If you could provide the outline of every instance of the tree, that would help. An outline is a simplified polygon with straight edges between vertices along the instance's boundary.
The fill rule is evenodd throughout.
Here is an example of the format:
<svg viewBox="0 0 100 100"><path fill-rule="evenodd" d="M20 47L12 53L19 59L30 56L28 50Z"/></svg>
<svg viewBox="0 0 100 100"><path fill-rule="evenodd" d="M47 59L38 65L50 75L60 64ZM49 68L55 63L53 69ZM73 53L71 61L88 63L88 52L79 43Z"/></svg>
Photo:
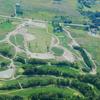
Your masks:
<svg viewBox="0 0 100 100"><path fill-rule="evenodd" d="M83 6L90 8L94 3L95 5L95 0L78 0L78 4L79 3Z"/></svg>
<svg viewBox="0 0 100 100"><path fill-rule="evenodd" d="M17 96L13 96L11 100L24 100L23 97Z"/></svg>

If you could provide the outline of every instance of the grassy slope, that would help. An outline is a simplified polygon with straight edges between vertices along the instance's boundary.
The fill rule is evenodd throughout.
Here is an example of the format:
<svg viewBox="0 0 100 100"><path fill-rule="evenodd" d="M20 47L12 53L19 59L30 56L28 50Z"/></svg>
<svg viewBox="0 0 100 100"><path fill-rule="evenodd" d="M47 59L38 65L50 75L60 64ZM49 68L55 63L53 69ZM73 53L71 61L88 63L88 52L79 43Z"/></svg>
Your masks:
<svg viewBox="0 0 100 100"><path fill-rule="evenodd" d="M88 35L87 31L82 30L78 29L69 28L69 30L71 33L71 34L81 46L85 48L92 56L93 60L95 61L97 66L98 66L98 70L96 71L100 72L100 67L99 69L100 65L100 47L99 42L100 44L100 39L98 38L96 38L92 36Z"/></svg>
<svg viewBox="0 0 100 100"><path fill-rule="evenodd" d="M52 18L53 16L58 15L66 15L72 17L75 22L78 21L80 22L82 18L82 17L77 10L77 3L76 1L78 0L62 0L64 1L60 4L55 4L52 2L53 0L30 0L26 1L28 0L21 0L22 2L22 8L24 9L24 13L23 17L27 16L31 18L34 17L32 18L39 19L45 19L47 20ZM16 0L10 0L8 1L4 0L0 0L0 14L6 15L10 15L14 13L15 3L16 5ZM78 17L80 19L74 20L74 18L76 18Z"/></svg>
<svg viewBox="0 0 100 100"><path fill-rule="evenodd" d="M52 84L50 85L39 87L38 86L30 88L24 88L22 91L21 89L11 90L7 91L9 90L0 90L0 95L3 94L13 95L17 95L22 96L27 100L28 96L31 96L32 94L47 93L52 93L50 92L55 93L65 93L63 94L67 95L65 94L73 96L74 95L78 95L83 96L80 92L74 89L68 87L64 88L62 87L60 88L59 86L59 88L56 86ZM48 80L54 80L52 79L56 80L57 78L58 77L48 76L38 76L30 77L27 79L28 78L24 76L20 78L15 80L10 80L5 82L1 82L0 85L0 87L12 85L11 84L13 85L16 84L18 84L18 82L22 83L20 84L28 82L29 80L33 80L33 83L35 81L46 82Z"/></svg>
<svg viewBox="0 0 100 100"><path fill-rule="evenodd" d="M47 31L44 27L44 29L36 27L32 27L34 28L29 28L29 34L30 32L33 36L34 38L35 36L35 39L27 43L29 43L28 47L29 46L30 51L37 53L40 52L44 52L42 53L47 52L47 47L49 47L51 42L51 38L52 34L47 32Z"/></svg>
<svg viewBox="0 0 100 100"><path fill-rule="evenodd" d="M14 19L10 19L9 18L9 22L7 21L8 19L6 18L0 17L0 40L4 39L8 32L9 32L13 31L20 22L20 20Z"/></svg>

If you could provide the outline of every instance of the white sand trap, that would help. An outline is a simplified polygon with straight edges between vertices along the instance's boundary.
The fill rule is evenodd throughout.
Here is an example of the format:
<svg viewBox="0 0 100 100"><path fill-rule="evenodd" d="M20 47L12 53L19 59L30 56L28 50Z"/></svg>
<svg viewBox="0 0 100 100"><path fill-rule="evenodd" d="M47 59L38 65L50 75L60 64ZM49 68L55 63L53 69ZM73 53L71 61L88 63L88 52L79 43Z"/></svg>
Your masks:
<svg viewBox="0 0 100 100"><path fill-rule="evenodd" d="M13 74L13 70L15 69L7 69L9 70L1 71L0 74L0 78L2 79L7 78L11 78Z"/></svg>
<svg viewBox="0 0 100 100"><path fill-rule="evenodd" d="M44 59L54 59L56 57L51 53L33 53L29 52L29 54L31 58Z"/></svg>
<svg viewBox="0 0 100 100"><path fill-rule="evenodd" d="M29 25L38 27L42 28L46 28L46 24L45 23L37 22L30 21L26 22L26 25Z"/></svg>

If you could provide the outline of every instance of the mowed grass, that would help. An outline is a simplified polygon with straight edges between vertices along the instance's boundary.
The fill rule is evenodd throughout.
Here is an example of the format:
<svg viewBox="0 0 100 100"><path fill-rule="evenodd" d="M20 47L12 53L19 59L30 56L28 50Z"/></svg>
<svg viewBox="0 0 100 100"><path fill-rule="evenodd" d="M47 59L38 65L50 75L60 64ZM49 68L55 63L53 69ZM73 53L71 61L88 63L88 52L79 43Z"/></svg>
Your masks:
<svg viewBox="0 0 100 100"><path fill-rule="evenodd" d="M3 62L7 64L10 64L10 60L3 58L5 57L0 56L0 64Z"/></svg>
<svg viewBox="0 0 100 100"><path fill-rule="evenodd" d="M88 35L88 32L83 30L77 29L69 28L69 30L71 33L71 34L79 44L89 52L92 56L92 58L95 62L97 66L97 67L98 71L97 69L98 73L100 70L100 38L97 38L90 35Z"/></svg>
<svg viewBox="0 0 100 100"><path fill-rule="evenodd" d="M0 40L4 39L8 32L14 29L14 26L10 23L5 22L1 24L0 25Z"/></svg>
<svg viewBox="0 0 100 100"><path fill-rule="evenodd" d="M4 55L5 56L11 55L9 56L13 57L15 53L15 50L13 46L5 42L1 43L0 44L0 54Z"/></svg>
<svg viewBox="0 0 100 100"><path fill-rule="evenodd" d="M9 90L0 90L0 94L5 94L14 95L18 95L24 97L24 100L28 100L26 99L33 94L38 94L43 93L44 94L53 92L51 93L63 93L69 95L73 95L71 96L76 95L84 96L81 94L81 93L74 89L68 87L66 88L59 88L53 84L50 85L46 85L42 86L41 87L37 86L30 88L17 89L11 90L7 91ZM58 78L51 76L41 76L27 77L23 76L15 80L4 81L6 82L2 81L1 80L1 84L0 87L7 86L11 85L18 84L19 81L23 86L23 83L26 83L31 81L36 82L34 81L38 82L36 81L43 83L48 82L50 80L55 80Z"/></svg>
<svg viewBox="0 0 100 100"><path fill-rule="evenodd" d="M24 48L24 39L23 35L19 34L15 34L17 35L13 35L10 37L10 41L14 44L22 48Z"/></svg>
<svg viewBox="0 0 100 100"><path fill-rule="evenodd" d="M34 40L28 42L28 46L30 51L36 53L44 53L49 52L49 46L50 48L52 34L47 32L47 29L45 28L34 27L32 28L28 28L28 32L32 34L34 38Z"/></svg>
<svg viewBox="0 0 100 100"><path fill-rule="evenodd" d="M62 56L64 52L64 50L58 47L55 47L51 48L51 49L55 56Z"/></svg>
<svg viewBox="0 0 100 100"><path fill-rule="evenodd" d="M10 91L6 90L0 90L0 95L4 94L13 95L18 95L24 97L24 100L28 100L26 99L33 94L35 95L36 94L41 94L39 93L47 94L52 92L53 93L59 93L63 94L67 95L66 94L70 96L71 94L71 96L76 95L82 96L83 98L83 95L78 91L69 87L63 88L62 86L61 88L56 86L53 84L49 85L45 85L40 87L41 86L35 86L31 88L26 88L20 89L8 90ZM23 76L15 80L1 81L0 88L3 87L7 86L11 85L9 86L13 85L14 87L14 84L20 84L18 83L19 81L22 85L23 87L23 83L32 82L30 81L36 82L34 81L38 82L36 81L43 83L43 84L49 81L50 80L54 80L54 82L57 78L58 77L51 76L47 76L48 75L44 76L37 76L31 77ZM58 78L60 79L62 78L60 77Z"/></svg>
<svg viewBox="0 0 100 100"><path fill-rule="evenodd" d="M53 32L54 35L57 36L58 40L59 38L60 45L61 45L66 48L69 48L68 43L70 43L71 40L70 39L67 35L67 34L63 32L55 33Z"/></svg>
<svg viewBox="0 0 100 100"><path fill-rule="evenodd" d="M0 71L2 71L6 69L7 69L7 65L11 64L10 63L10 60L3 58L5 57L0 56Z"/></svg>
<svg viewBox="0 0 100 100"><path fill-rule="evenodd" d="M68 88L60 88L56 86L52 85L49 86L43 87L41 87L29 88L21 90L22 89L18 90L13 90L8 92L6 91L1 91L4 92L10 95L16 95L24 97L24 100L28 100L28 96L29 97L34 94L34 95L41 94L41 93L44 94L57 93L63 94L66 95L66 94L70 96L70 95L73 96L78 95L83 97L83 95L79 92L78 91L71 88L66 87Z"/></svg>
<svg viewBox="0 0 100 100"><path fill-rule="evenodd" d="M53 32L53 28L51 24L48 24L49 27L48 28L49 33L52 33L54 37L55 35L57 37L59 41L59 45L60 45L66 48L69 48L69 45L68 45L71 41L71 40L65 32Z"/></svg>
<svg viewBox="0 0 100 100"><path fill-rule="evenodd" d="M9 19L9 22L8 19L1 17L0 18L0 40L4 39L7 34L15 29L16 29L16 26L21 22L19 20L13 19Z"/></svg>

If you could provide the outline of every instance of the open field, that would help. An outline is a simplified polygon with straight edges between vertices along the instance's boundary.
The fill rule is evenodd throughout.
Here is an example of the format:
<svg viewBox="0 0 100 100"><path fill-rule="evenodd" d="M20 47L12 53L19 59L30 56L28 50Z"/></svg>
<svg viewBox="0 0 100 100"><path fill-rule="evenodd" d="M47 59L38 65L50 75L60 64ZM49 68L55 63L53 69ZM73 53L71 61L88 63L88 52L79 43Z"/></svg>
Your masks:
<svg viewBox="0 0 100 100"><path fill-rule="evenodd" d="M24 12L23 17L27 17L36 19L51 20L51 18L55 16L56 15L64 15L72 17L73 21L77 22L77 21L81 22L83 19L83 18L79 13L77 10L77 4L76 0L70 0L72 1L66 0L68 1L64 0L59 4L53 3L53 0L34 0L34 3L33 0L28 0L30 1L25 0L21 0L22 7ZM1 0L0 3L1 4L0 7L0 14L6 15L10 15L14 14L15 4L16 4L16 0L9 0L9 2L6 2L6 0ZM77 19L77 20L78 21L74 20L74 18L76 19L78 16L80 20ZM8 8L10 9L7 9Z"/></svg>
<svg viewBox="0 0 100 100"><path fill-rule="evenodd" d="M10 37L10 41L17 46L21 47L19 48L24 48L24 39L23 35L19 34L15 34L17 35L13 35Z"/></svg>
<svg viewBox="0 0 100 100"><path fill-rule="evenodd" d="M9 32L13 31L20 22L20 20L14 19L16 20L7 18L0 17L0 40L3 40L8 33Z"/></svg>
<svg viewBox="0 0 100 100"><path fill-rule="evenodd" d="M54 47L51 49L54 54L54 55L58 56L62 56L64 52L64 50L63 49L56 47Z"/></svg>
<svg viewBox="0 0 100 100"><path fill-rule="evenodd" d="M47 29L45 28L40 28L36 27L32 26L34 27L28 28L28 32L33 36L33 40L31 40L27 42L29 50L32 52L36 53L40 53L43 52L41 53L49 52L49 46L50 48L52 34L47 32Z"/></svg>

